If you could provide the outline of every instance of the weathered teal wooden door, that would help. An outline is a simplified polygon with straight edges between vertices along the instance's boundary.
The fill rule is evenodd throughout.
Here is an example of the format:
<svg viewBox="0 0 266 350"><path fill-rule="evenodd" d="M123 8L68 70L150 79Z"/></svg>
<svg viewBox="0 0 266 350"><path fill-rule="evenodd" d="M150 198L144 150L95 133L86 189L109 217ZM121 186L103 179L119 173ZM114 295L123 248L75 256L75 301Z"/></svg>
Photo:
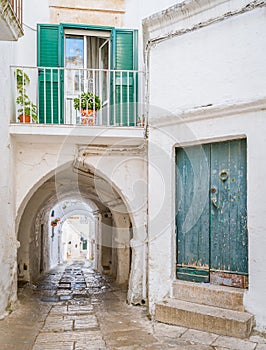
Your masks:
<svg viewBox="0 0 266 350"><path fill-rule="evenodd" d="M243 139L177 149L176 153L177 167L177 186L176 190L177 202L176 222L177 232L177 278L199 282L208 282L244 288L247 284L248 266L247 224L246 201L246 140Z"/></svg>

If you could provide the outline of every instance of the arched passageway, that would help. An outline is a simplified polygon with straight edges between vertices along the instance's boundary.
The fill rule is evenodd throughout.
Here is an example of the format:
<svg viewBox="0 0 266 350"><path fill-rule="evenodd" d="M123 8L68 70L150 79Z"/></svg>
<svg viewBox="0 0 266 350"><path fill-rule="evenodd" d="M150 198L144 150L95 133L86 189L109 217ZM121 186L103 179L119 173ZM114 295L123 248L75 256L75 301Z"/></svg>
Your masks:
<svg viewBox="0 0 266 350"><path fill-rule="evenodd" d="M118 284L128 284L130 277L130 271L132 255L130 245L130 241L133 237L131 214L121 196L111 183L91 170L86 169L86 173L74 168L71 163L65 167L52 172L46 181L36 187L34 193L23 205L24 209L21 215L18 227L18 240L20 244L18 251L18 280L24 282L36 280L58 264L62 264L70 259L83 259L91 262L91 266L98 272L112 275Z"/></svg>

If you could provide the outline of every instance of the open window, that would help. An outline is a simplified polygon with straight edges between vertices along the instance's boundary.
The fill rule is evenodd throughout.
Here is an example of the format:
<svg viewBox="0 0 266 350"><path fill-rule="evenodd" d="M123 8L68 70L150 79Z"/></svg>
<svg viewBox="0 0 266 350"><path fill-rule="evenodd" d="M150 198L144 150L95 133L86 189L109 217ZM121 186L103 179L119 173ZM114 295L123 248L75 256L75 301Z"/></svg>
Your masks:
<svg viewBox="0 0 266 350"><path fill-rule="evenodd" d="M39 24L38 29L38 55L39 77L39 122L48 123L76 124L81 122L81 115L80 110L75 109L73 101L84 92L89 92L99 97L101 102L101 109L97 113L97 124L104 125L135 125L137 116L137 54L137 30L118 29L109 27L99 27L68 24L54 25Z"/></svg>
<svg viewBox="0 0 266 350"><path fill-rule="evenodd" d="M73 103L74 98L78 96L83 92L89 91L99 96L103 111L109 102L109 95L107 91L108 85L108 72L110 68L110 43L111 31L82 30L76 29L65 29L64 34L64 45L65 49L64 56L64 67L66 68L64 76L65 92L65 119L67 124L71 124L71 120L75 114ZM76 112L77 116L81 114Z"/></svg>

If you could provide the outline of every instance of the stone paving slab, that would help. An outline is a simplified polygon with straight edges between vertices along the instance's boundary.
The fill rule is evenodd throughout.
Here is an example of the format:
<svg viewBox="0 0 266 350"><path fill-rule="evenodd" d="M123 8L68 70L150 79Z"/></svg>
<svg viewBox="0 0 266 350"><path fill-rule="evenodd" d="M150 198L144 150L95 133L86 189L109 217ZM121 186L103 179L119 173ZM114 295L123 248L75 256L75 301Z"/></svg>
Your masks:
<svg viewBox="0 0 266 350"><path fill-rule="evenodd" d="M59 344L57 342L56 344L52 342L53 343L46 342L44 346L44 344L35 344L32 350L73 350L74 348L74 342L63 342Z"/></svg>
<svg viewBox="0 0 266 350"><path fill-rule="evenodd" d="M247 341L249 340L244 340L236 338L223 336L219 336L217 339L212 345L218 347L218 346L231 349L234 350L254 350L257 344L253 342Z"/></svg>
<svg viewBox="0 0 266 350"><path fill-rule="evenodd" d="M119 331L129 331L139 329L143 328L142 327L136 320L135 322L127 318L128 319L120 317L119 320L114 320L114 318L101 319L101 329L107 334Z"/></svg>
<svg viewBox="0 0 266 350"><path fill-rule="evenodd" d="M56 295L60 296L65 295L71 295L71 291L69 290L58 290L56 293Z"/></svg>
<svg viewBox="0 0 266 350"><path fill-rule="evenodd" d="M96 315L91 315L87 317L82 319L76 319L74 322L74 330L88 329L93 328L99 328L99 325L96 317L94 316Z"/></svg>
<svg viewBox="0 0 266 350"><path fill-rule="evenodd" d="M68 310L66 311L71 312L73 312L71 313L75 312L79 314L82 312L82 313L87 312L91 313L89 312L93 311L93 306L89 304L87 305L70 305L68 306Z"/></svg>
<svg viewBox="0 0 266 350"><path fill-rule="evenodd" d="M32 343L26 344L18 342L14 342L16 343L8 344L0 344L1 346L1 350L32 350L33 343L32 345Z"/></svg>
<svg viewBox="0 0 266 350"><path fill-rule="evenodd" d="M266 337L262 337L261 335L253 335L248 339L251 341L256 342L260 344L266 344Z"/></svg>
<svg viewBox="0 0 266 350"><path fill-rule="evenodd" d="M218 337L218 335L206 332L196 330L192 329L188 329L183 335L182 333L181 339L189 341L193 340L194 343L197 343L207 345L211 345Z"/></svg>
<svg viewBox="0 0 266 350"><path fill-rule="evenodd" d="M168 338L175 337L179 337L187 331L187 328L179 326L168 325L166 324L155 322L154 321L153 326L154 332L156 336L164 336Z"/></svg>
<svg viewBox="0 0 266 350"><path fill-rule="evenodd" d="M60 297L59 295L59 300L62 301L67 301L72 299L74 297L71 295L61 295Z"/></svg>
<svg viewBox="0 0 266 350"><path fill-rule="evenodd" d="M108 337L105 338L106 343L108 347L115 348L124 349L125 346L134 345L142 346L142 344L150 344L155 343L158 341L152 335L142 330L138 329L137 330L117 331L108 334Z"/></svg>
<svg viewBox="0 0 266 350"><path fill-rule="evenodd" d="M60 315L67 314L68 310L67 311L67 306L65 305L57 305L53 306L50 312L50 315Z"/></svg>
<svg viewBox="0 0 266 350"><path fill-rule="evenodd" d="M256 348L256 350L266 350L266 344L258 344Z"/></svg>
<svg viewBox="0 0 266 350"><path fill-rule="evenodd" d="M96 342L77 342L76 341L74 350L107 350L107 348L105 346L105 342L103 341L98 341Z"/></svg>
<svg viewBox="0 0 266 350"><path fill-rule="evenodd" d="M100 331L87 331L83 332L79 331L73 331L69 332L57 333L50 332L40 333L37 338L36 343L44 343L51 342L49 343L56 342L54 343L77 341L88 342L88 340L93 341L101 341L102 339L102 335Z"/></svg>
<svg viewBox="0 0 266 350"><path fill-rule="evenodd" d="M53 320L53 319L48 317L43 328L42 328L41 332L47 332L51 331L54 332L71 331L73 328L73 321L71 320L60 320L62 321L57 320Z"/></svg>

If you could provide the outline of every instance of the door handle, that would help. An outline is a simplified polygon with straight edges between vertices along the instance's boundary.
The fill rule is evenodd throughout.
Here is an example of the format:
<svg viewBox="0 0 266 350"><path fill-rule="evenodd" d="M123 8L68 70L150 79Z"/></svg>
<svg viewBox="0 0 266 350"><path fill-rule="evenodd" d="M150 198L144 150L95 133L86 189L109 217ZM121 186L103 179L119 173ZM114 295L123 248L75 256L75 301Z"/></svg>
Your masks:
<svg viewBox="0 0 266 350"><path fill-rule="evenodd" d="M217 196L216 198L217 191L216 187L212 187L211 190L212 198L211 196L211 201L213 205L216 209L219 209L219 205L217 203Z"/></svg>
<svg viewBox="0 0 266 350"><path fill-rule="evenodd" d="M211 198L212 203L216 209L219 209L219 205L217 203L217 199L214 197Z"/></svg>

